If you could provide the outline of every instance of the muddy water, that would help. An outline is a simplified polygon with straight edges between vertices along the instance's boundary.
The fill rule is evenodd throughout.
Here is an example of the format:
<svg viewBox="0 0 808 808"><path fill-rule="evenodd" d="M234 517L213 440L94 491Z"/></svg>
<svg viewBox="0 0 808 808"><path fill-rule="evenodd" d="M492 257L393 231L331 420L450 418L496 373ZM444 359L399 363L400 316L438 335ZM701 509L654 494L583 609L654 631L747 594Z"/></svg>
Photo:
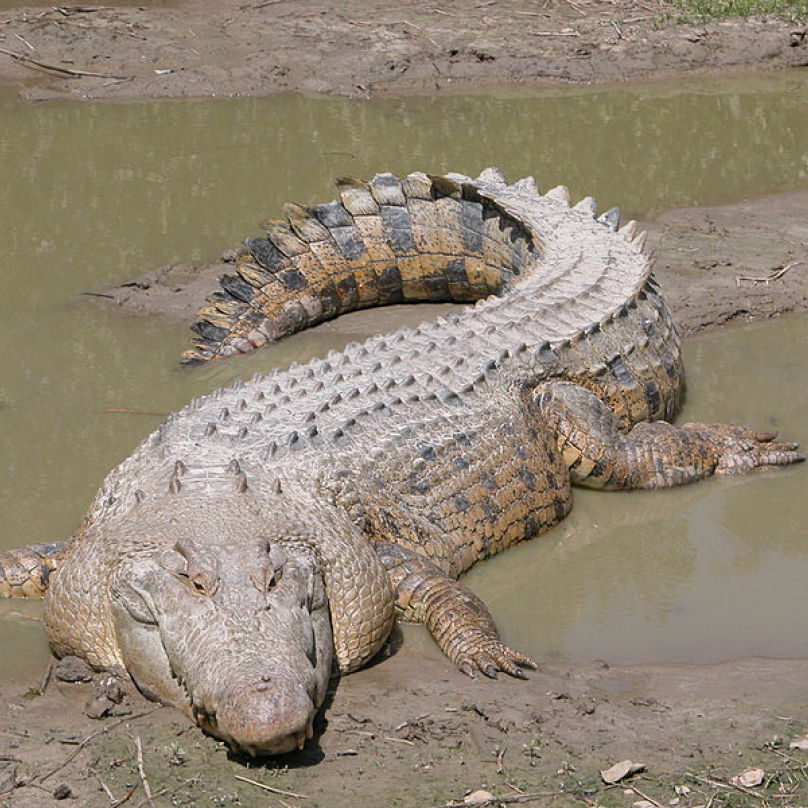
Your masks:
<svg viewBox="0 0 808 808"><path fill-rule="evenodd" d="M23 106L11 96L0 96L0 345L0 547L69 536L104 475L171 411L196 395L262 368L304 358L395 323L389 311L340 322L245 359L189 372L175 364L187 336L183 327L119 316L91 305L82 294L172 260L205 261L257 230L261 217L276 213L284 200L315 201L331 198L330 178L342 174L367 176L378 170L462 170L471 174L496 162L512 177L533 172L543 187L566 181L575 195L596 194L603 208L619 203L630 216L672 205L716 203L760 192L805 186L808 167L808 131L797 123L808 99L808 76L785 74L761 79L537 94L515 97L466 96L373 102L292 98L115 105L55 104ZM780 626L793 611L781 577L796 574L800 557L776 552L795 519L781 493L792 477L776 484L764 480L710 487L669 500L592 500L591 527L585 515L592 495L580 495L573 522L538 551L570 558L564 591L550 592L538 571L529 590L546 593L546 604L513 608L513 578L490 564L473 578L476 587L500 580L503 594L485 591L512 640L538 654L621 657L700 658L756 652L799 653L792 631L775 632L753 599L744 596L740 635L723 645L706 636L692 641L690 622L672 620L671 614L719 613L735 602L728 594L734 587L780 595L765 599L781 605ZM779 503L773 512L788 521L759 540L727 541L728 555L719 553L727 527L714 531L719 511L734 515L736 508L712 503L713 495L745 501L758 484ZM41 635L15 604L4 607L8 640L22 657L43 658ZM594 541L593 534L630 513L645 541L624 546L629 527L614 528L621 541ZM748 367L720 383L698 384L695 368L691 401L706 390L734 395L749 377ZM773 327L764 368L768 372L798 353ZM655 541L664 528L642 522L668 512L681 533L660 545ZM521 609L529 620L549 616L529 641L518 624ZM613 566L593 562L589 545L616 553ZM691 544L699 532L715 537L701 551ZM646 566L657 559L667 578L655 578ZM595 643L609 625L620 639ZM663 644L661 624L680 634ZM705 372L716 372L720 363L705 359ZM2 674L22 663L0 662Z"/></svg>

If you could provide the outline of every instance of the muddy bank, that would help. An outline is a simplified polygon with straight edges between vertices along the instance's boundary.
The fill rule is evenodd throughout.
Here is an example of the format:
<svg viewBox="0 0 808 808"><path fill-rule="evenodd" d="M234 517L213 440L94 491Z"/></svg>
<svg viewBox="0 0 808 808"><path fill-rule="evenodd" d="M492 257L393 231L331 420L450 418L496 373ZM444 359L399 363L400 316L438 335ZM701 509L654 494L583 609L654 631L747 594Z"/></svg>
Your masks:
<svg viewBox="0 0 808 808"><path fill-rule="evenodd" d="M523 86L550 82L601 83L685 74L783 68L808 64L808 39L805 26L773 18L714 22L705 25L677 24L673 7L654 0L587 0L541 3L483 0L470 4L456 0L438 4L387 0L333 4L316 0L243 3L238 0L207 0L191 3L147 3L140 7L78 6L0 8L0 81L19 87L24 98L132 98L240 95L254 96L298 92L362 96L449 91L507 84Z"/></svg>
<svg viewBox="0 0 808 808"><path fill-rule="evenodd" d="M655 272L676 320L685 335L706 330L734 320L746 321L808 310L808 191L770 196L729 205L668 210L640 225L649 231L648 249L656 256ZM216 278L232 269L235 250L227 250L220 261L200 268L178 263L154 270L132 281L99 291L111 298L94 298L104 305L115 306L129 313L162 315L176 321L190 322L206 295L218 286Z"/></svg>
<svg viewBox="0 0 808 808"><path fill-rule="evenodd" d="M610 667L604 663L546 666L525 682L502 677L496 682L466 679L438 654L420 629L409 629L403 649L387 660L336 683L316 736L304 751L261 764L231 757L224 745L202 735L179 715L129 694L110 717L91 722L81 707L92 695L93 685L52 681L42 697L4 684L0 742L0 805L53 806L59 789L73 798L64 804L106 807L130 794L132 805L145 805L144 781L159 805L440 806L462 800L467 792L482 789L499 796L542 795L540 803L630 805L643 798L689 807L731 800L733 805L758 804L762 798L804 800L806 752L788 746L806 730L808 661L749 660L710 666L657 666ZM598 773L625 758L645 765L645 772L608 787ZM764 769L763 783L747 790L730 786L730 779L751 766Z"/></svg>

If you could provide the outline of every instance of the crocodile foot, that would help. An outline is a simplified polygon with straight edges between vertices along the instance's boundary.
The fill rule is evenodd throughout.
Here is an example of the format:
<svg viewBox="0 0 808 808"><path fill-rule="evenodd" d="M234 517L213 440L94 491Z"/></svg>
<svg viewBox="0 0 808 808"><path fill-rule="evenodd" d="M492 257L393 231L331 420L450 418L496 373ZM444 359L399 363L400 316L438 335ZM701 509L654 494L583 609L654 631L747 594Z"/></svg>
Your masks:
<svg viewBox="0 0 808 808"><path fill-rule="evenodd" d="M788 442L775 442L777 432L759 432L735 425L718 423L707 424L699 423L689 423L682 426L684 431L696 436L710 447L716 458L715 474L744 474L766 470L772 467L805 461L805 456L797 451L799 444Z"/></svg>

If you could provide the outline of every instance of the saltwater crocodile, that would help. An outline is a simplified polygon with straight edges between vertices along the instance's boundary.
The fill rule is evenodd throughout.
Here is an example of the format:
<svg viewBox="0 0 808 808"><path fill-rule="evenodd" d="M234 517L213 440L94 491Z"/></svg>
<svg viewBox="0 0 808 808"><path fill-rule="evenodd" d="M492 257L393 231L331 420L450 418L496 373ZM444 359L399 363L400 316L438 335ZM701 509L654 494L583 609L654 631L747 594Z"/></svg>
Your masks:
<svg viewBox="0 0 808 808"><path fill-rule="evenodd" d="M794 444L773 442L774 436L728 425L671 425L684 385L680 343L632 223L619 230L615 209L599 217L589 197L572 208L564 187L540 195L531 178L509 185L493 168L478 177L379 174L368 183L342 181L339 201L311 208L288 206L286 222L267 222L267 238L248 239L246 251L194 326L200 337L185 361L202 361L244 351L352 308L411 300L478 301L461 313L356 344L317 360L217 390L173 415L105 479L73 541L11 550L0 557L0 592L10 596L46 593L45 626L55 653L80 655L96 668L127 672L146 695L183 710L210 733L251 754L283 753L303 744L325 695L333 660L342 673L356 669L377 653L397 615L426 624L443 650L465 673L521 675L534 662L502 644L485 605L456 579L475 562L549 529L569 512L571 483L607 489L657 488L802 460Z"/></svg>

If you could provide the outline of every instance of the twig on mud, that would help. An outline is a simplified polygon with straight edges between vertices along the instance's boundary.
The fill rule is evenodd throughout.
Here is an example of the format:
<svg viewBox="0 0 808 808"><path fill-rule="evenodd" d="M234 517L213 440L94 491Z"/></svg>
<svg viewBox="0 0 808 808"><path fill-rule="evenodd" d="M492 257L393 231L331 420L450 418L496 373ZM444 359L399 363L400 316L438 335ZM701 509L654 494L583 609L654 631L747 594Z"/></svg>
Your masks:
<svg viewBox="0 0 808 808"><path fill-rule="evenodd" d="M4 48L0 48L0 52L28 66L33 65L37 67L67 75L73 77L80 77L85 76L92 77L118 79L122 80L129 77L118 76L109 74L66 68L48 64L31 58L25 55L8 50Z"/></svg>
<svg viewBox="0 0 808 808"><path fill-rule="evenodd" d="M577 12L583 16L586 16L586 12L582 9L572 0L563 0Z"/></svg>
<svg viewBox="0 0 808 808"><path fill-rule="evenodd" d="M35 47L28 41L18 33L15 32L15 37L17 38L25 45L31 50L34 51Z"/></svg>
<svg viewBox="0 0 808 808"><path fill-rule="evenodd" d="M69 764L88 743L95 738L128 721L133 721L152 714L156 710L150 710L133 716L126 716L92 733L79 743L74 751L60 764L45 775L39 777L40 784L46 780Z"/></svg>
<svg viewBox="0 0 808 808"><path fill-rule="evenodd" d="M50 681L52 672L56 663L53 658L51 658L37 688L37 692L40 696L44 694Z"/></svg>
<svg viewBox="0 0 808 808"><path fill-rule="evenodd" d="M250 4L239 6L239 10L255 10L259 9L282 2L284 0L264 0L264 1L254 5Z"/></svg>
<svg viewBox="0 0 808 808"><path fill-rule="evenodd" d="M309 795L300 794L272 787L241 775L234 775L234 779L245 782L273 793L300 799L309 799Z"/></svg>
<svg viewBox="0 0 808 808"><path fill-rule="evenodd" d="M390 736L385 736L385 740L391 742L396 742L412 746L416 746L414 742L406 739L403 739Z"/></svg>
<svg viewBox="0 0 808 808"><path fill-rule="evenodd" d="M545 792L526 793L494 797L483 803L474 803L478 806L523 803L535 801L545 798L550 798L562 796L576 796L567 791L549 791ZM468 803L463 800L459 801L452 801L436 806L432 808L468 808Z"/></svg>
<svg viewBox="0 0 808 808"><path fill-rule="evenodd" d="M146 798L146 802L153 808L152 793L145 771L142 746L139 735L135 738L137 757L137 766L139 774L143 787Z"/></svg>
<svg viewBox="0 0 808 808"><path fill-rule="evenodd" d="M95 6L60 6L53 9L64 16L69 16L75 13L91 13L106 10L113 10L113 7Z"/></svg>
<svg viewBox="0 0 808 808"><path fill-rule="evenodd" d="M114 803L110 808L117 808L130 800L137 788L137 783L135 783L129 790L125 796L119 800Z"/></svg>
<svg viewBox="0 0 808 808"><path fill-rule="evenodd" d="M504 769L503 762L504 756L507 750L503 747L500 751L497 756L497 762L496 760L497 770L496 768L498 774L504 774Z"/></svg>
<svg viewBox="0 0 808 808"><path fill-rule="evenodd" d="M763 801L770 799L788 799L791 795L783 794L767 795L739 784L731 784L700 776L692 772L688 772L690 776L696 779L722 789L731 790L737 790L755 797Z"/></svg>
<svg viewBox="0 0 808 808"><path fill-rule="evenodd" d="M750 282L754 284L763 283L766 285L781 278L791 269L796 266L801 265L804 261L794 261L766 276L759 277L751 276L736 276L736 286L740 287L742 281Z"/></svg>
<svg viewBox="0 0 808 808"><path fill-rule="evenodd" d="M106 784L94 769L89 769L98 781L100 786L107 796L110 801L111 805L116 805L120 804L119 802L112 792Z"/></svg>
<svg viewBox="0 0 808 808"><path fill-rule="evenodd" d="M662 804L648 795L644 793L638 788L634 785L630 784L627 787L636 793L640 797L658 808L665 808Z"/></svg>

